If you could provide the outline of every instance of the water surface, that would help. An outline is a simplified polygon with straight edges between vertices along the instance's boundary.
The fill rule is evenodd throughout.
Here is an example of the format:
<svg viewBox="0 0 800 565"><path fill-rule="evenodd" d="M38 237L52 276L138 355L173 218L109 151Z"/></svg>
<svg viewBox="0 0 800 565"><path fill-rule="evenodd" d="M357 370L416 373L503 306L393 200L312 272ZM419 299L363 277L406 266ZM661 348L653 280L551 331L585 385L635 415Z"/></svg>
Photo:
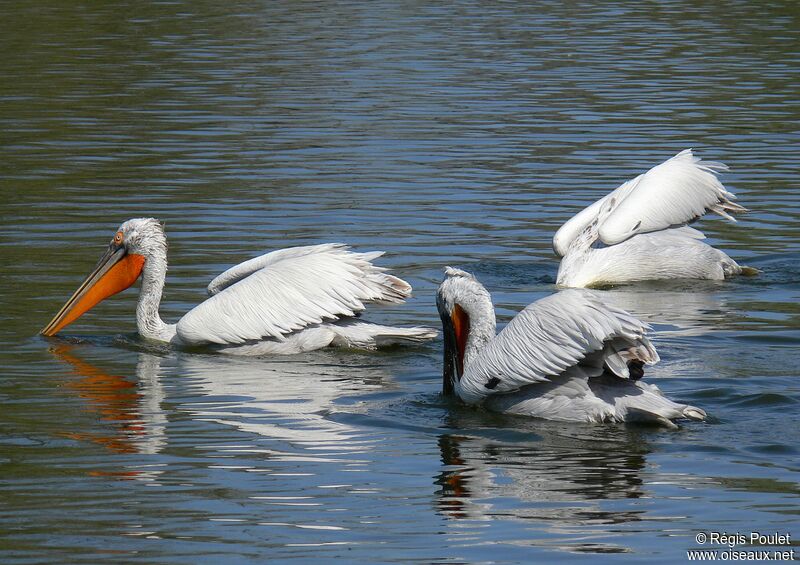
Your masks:
<svg viewBox="0 0 800 565"><path fill-rule="evenodd" d="M342 557L361 562L523 562L613 555L631 561L684 559L697 531L798 532L800 258L798 12L793 3L683 4L458 3L455 7L388 3L256 3L237 1L145 4L23 3L5 7L0 27L0 243L1 327L0 550L4 562L251 562ZM413 283L416 293L406 306L372 311L369 319L396 324L439 325L433 298L444 264L470 269L492 290L502 324L529 302L553 292L557 264L549 243L556 228L575 212L623 182L687 147L732 167L722 180L751 211L736 225L709 219L700 225L713 243L762 274L723 283L671 281L610 289L606 296L652 323L663 360L647 376L671 397L706 408L712 419L671 432L640 427L557 424L483 413L441 398L440 344L374 353L324 351L290 358L236 359L153 348L135 337L135 289L102 304L52 341L36 335L92 266L121 221L142 214L164 220L170 244L170 268L161 316L172 321L204 297L204 286L225 267L276 247L336 241L388 252L380 262Z"/></svg>

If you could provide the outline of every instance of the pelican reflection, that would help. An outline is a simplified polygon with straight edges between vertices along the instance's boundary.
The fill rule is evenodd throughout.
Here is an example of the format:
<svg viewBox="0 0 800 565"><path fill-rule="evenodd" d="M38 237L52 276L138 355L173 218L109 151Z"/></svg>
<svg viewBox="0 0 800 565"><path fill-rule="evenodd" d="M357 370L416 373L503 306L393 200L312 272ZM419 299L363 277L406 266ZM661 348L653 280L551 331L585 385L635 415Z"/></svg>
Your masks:
<svg viewBox="0 0 800 565"><path fill-rule="evenodd" d="M134 378L116 374L112 370L95 366L75 354L75 345L62 344L50 349L54 355L71 368L71 374L63 382L65 388L85 400L84 408L87 413L94 414L103 425L99 430L64 432L67 437L98 444L118 453L157 453L165 446L167 417L161 407L165 392L159 380L160 357L143 353L139 354Z"/></svg>
<svg viewBox="0 0 800 565"><path fill-rule="evenodd" d="M703 335L735 322L738 316L735 311L727 306L721 292L721 283L701 281L672 281L671 283L659 282L646 282L635 285L614 288L604 293L605 299L610 303L631 313L649 323L667 326L666 328L658 327L658 335L669 334L677 334L686 336Z"/></svg>
<svg viewBox="0 0 800 565"><path fill-rule="evenodd" d="M249 453L258 452L273 459L333 462L347 455L368 452L378 440L375 435L355 426L333 420L329 416L337 411L336 401L345 397L366 395L391 388L391 379L376 357L367 355L341 356L316 352L305 355L267 359L235 358L206 355L182 356L178 366L179 374L203 392L203 401L182 406L195 418L234 427L246 433L269 439L240 449ZM351 413L366 409L364 403L348 401L346 412Z"/></svg>
<svg viewBox="0 0 800 565"><path fill-rule="evenodd" d="M235 449L229 446L223 449L265 455L272 459L314 461L334 461L371 450L378 440L374 434L328 417L336 411L336 400L349 396L362 397L376 391L384 392L392 388L390 377L374 356L367 355L337 356L318 353L273 359L220 357L211 355L181 354L163 357L139 351L134 377L122 376L109 369L98 367L77 356L75 345L60 345L51 350L59 359L70 366L76 378L65 379L65 387L86 401L85 409L107 425L100 431L70 431L69 437L102 445L118 453L155 453L162 450L168 439L166 432L167 416L162 406L165 395L162 379L175 377L180 384L178 398L172 398L170 412L188 414L194 422L209 422L235 428L258 439ZM367 408L363 402L348 400L346 412L356 413Z"/></svg>
<svg viewBox="0 0 800 565"><path fill-rule="evenodd" d="M501 440L469 434L442 434L438 439L443 468L434 482L439 486L438 511L452 519L515 519L541 521L551 530L567 531L569 527L584 524L613 524L640 520L640 513L632 510L617 511L605 501L646 496L642 476L650 449L640 430L619 426L602 427L537 421L534 429L527 430L529 423L516 419L502 424L505 430L517 423L535 436L535 440L505 442ZM461 429L476 429L480 424L463 420L481 417L480 413L461 417L454 427ZM516 501L512 506L505 506L503 500Z"/></svg>

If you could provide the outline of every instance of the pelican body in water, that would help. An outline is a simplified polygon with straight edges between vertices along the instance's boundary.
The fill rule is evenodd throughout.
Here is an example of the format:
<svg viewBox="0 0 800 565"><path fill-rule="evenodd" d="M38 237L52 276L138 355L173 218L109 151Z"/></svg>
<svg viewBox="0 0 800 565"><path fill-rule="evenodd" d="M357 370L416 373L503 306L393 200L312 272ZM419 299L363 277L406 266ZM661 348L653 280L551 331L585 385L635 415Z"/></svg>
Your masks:
<svg viewBox="0 0 800 565"><path fill-rule="evenodd" d="M141 275L142 283L136 313L138 332L143 338L187 346L209 346L222 352L248 355L297 353L332 346L373 349L380 346L406 342L419 342L434 338L438 333L433 329L421 327L402 328L378 325L357 319L367 303L399 304L411 294L411 285L371 263L383 252L354 253L342 244L328 244L282 249L253 258L223 272L208 285L209 298L188 312L175 324L166 324L160 317L159 310L167 267L167 240L160 222L152 218L135 218L122 224L95 268L41 333L46 336L54 335L102 300L131 286Z"/></svg>
<svg viewBox="0 0 800 565"><path fill-rule="evenodd" d="M703 161L687 149L621 186L574 216L557 231L553 239L554 252L562 258L557 277L557 285L564 287L587 287L636 281L679 278L720 280L736 274L755 274L755 269L740 266L726 254L703 242L705 234L687 225L711 211L735 223L733 215L747 210L734 202L735 196L724 188L716 175L728 168L722 163Z"/></svg>
<svg viewBox="0 0 800 565"><path fill-rule="evenodd" d="M605 304L596 292L579 289L565 290L532 303L523 310L497 335L494 307L489 292L472 274L448 267L437 294L437 304L444 330L444 357L443 390L445 394L455 394L468 405L481 405L495 411L562 421L605 422L643 421L674 428L676 419L704 420L707 414L699 408L674 402L664 397L656 386L641 381L645 366L657 363L660 357L645 334L648 327L627 312Z"/></svg>

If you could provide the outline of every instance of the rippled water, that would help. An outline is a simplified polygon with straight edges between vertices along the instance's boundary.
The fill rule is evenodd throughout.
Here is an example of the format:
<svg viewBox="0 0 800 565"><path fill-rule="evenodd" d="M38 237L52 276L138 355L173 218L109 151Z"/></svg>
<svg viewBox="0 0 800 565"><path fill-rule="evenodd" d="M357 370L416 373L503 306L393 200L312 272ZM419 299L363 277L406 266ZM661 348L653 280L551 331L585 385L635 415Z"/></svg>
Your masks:
<svg viewBox="0 0 800 565"><path fill-rule="evenodd" d="M795 3L659 4L461 3L456 5L255 3L111 3L41 2L5 6L0 26L0 211L1 305L0 553L3 561L231 562L342 557L362 562L518 562L623 552L628 560L683 561L698 531L799 533L798 528L800 257L798 13ZM732 167L722 180L752 212L735 225L708 219L701 226L715 244L763 274L724 283L674 281L609 289L607 296L651 322L663 360L649 376L671 397L706 408L712 421L671 432L640 427L567 425L492 415L441 398L440 344L375 353L329 351L279 359L235 359L148 348L134 336L134 289L101 305L53 341L36 335L98 258L118 223L131 216L152 215L167 223L171 263L162 315L172 321L202 299L206 282L229 265L277 247L332 241L388 251L382 262L415 285L415 297L404 307L374 311L369 318L393 323L438 325L433 296L445 264L471 269L492 290L502 323L530 301L552 292L557 263L549 246L552 234L571 214L622 182L687 147Z"/></svg>

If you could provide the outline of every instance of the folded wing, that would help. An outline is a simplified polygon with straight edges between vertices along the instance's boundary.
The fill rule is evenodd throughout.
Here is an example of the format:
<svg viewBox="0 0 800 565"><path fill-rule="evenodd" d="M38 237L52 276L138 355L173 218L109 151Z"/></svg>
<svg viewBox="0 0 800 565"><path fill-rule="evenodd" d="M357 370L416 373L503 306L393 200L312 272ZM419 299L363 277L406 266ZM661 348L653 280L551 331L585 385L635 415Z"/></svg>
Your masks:
<svg viewBox="0 0 800 565"><path fill-rule="evenodd" d="M369 302L401 303L411 294L411 287L405 281L385 273L385 269L371 264L383 252L353 253L343 244L327 244L318 246L297 247L275 251L239 264L216 277L208 287L210 298L187 313L177 324L177 335L187 344L239 344L265 338L278 338L312 325L358 314Z"/></svg>
<svg viewBox="0 0 800 565"><path fill-rule="evenodd" d="M532 303L516 316L481 352L467 367L458 385L460 397L469 403L476 403L488 395L513 391L529 384L545 381L575 365L603 366L622 377L628 377L626 361L635 359L647 364L657 363L659 356L645 334L648 327L624 310L605 304L592 291L578 290L566 290Z"/></svg>

